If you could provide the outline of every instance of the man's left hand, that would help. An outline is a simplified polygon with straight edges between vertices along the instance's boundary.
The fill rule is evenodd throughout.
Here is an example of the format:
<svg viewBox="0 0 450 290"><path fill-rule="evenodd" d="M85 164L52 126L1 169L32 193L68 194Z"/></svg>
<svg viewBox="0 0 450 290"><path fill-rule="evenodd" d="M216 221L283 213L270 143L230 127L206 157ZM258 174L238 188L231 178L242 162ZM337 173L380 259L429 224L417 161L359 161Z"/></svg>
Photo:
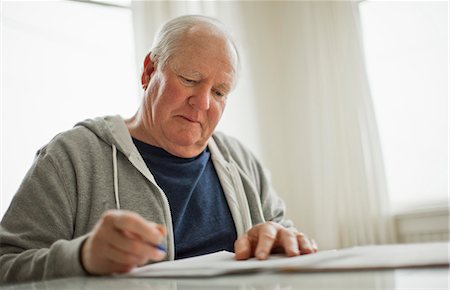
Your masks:
<svg viewBox="0 0 450 290"><path fill-rule="evenodd" d="M314 240L309 238L302 233L291 230L273 222L266 222L254 226L243 236L236 240L235 245L235 258L238 260L245 260L252 257L255 257L260 260L265 260L272 252L283 252L288 256L297 256L297 255L314 253L318 251L317 245Z"/></svg>

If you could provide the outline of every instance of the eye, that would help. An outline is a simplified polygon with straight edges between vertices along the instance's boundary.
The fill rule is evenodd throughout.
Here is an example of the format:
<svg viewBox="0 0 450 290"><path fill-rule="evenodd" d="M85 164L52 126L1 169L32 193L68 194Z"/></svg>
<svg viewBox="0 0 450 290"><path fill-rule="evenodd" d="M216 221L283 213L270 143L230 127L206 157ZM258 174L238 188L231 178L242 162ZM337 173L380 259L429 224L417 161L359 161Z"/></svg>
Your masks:
<svg viewBox="0 0 450 290"><path fill-rule="evenodd" d="M212 90L213 92L216 97L221 98L225 97L225 94L218 90L214 89Z"/></svg>
<svg viewBox="0 0 450 290"><path fill-rule="evenodd" d="M181 82L185 83L187 85L193 85L197 83L197 81L192 79L191 79L181 76L178 77L183 81Z"/></svg>

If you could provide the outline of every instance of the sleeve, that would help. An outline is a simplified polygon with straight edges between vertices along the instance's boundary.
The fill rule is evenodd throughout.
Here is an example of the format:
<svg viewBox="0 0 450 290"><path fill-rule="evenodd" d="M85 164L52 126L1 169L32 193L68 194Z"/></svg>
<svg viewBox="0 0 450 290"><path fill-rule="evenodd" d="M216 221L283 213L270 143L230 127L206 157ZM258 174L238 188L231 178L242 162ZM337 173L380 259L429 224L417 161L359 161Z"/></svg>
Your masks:
<svg viewBox="0 0 450 290"><path fill-rule="evenodd" d="M81 265L80 258L80 248L87 236L83 236L73 239L76 200L74 196L69 195L59 168L49 155L40 151L37 156L33 165L25 177L20 187L12 201L0 224L0 283L48 279L52 278L82 275L86 274Z"/></svg>
<svg viewBox="0 0 450 290"><path fill-rule="evenodd" d="M259 188L261 204L264 217L266 221L272 221L280 224L285 227L290 229L295 230L294 226L292 221L286 217L286 207L284 202L280 196L276 192L274 188L270 179L270 174L268 170L264 168L256 158L254 158L255 162L255 179L259 181Z"/></svg>
<svg viewBox="0 0 450 290"><path fill-rule="evenodd" d="M240 171L241 177L252 218L253 226L257 223L271 221L278 223L283 226L290 229L295 230L293 223L286 215L286 210L285 203L275 190L271 181L269 172L262 164L254 154L239 141L232 137L227 136L222 133L215 133L215 140L223 155L228 159L232 159L237 165Z"/></svg>

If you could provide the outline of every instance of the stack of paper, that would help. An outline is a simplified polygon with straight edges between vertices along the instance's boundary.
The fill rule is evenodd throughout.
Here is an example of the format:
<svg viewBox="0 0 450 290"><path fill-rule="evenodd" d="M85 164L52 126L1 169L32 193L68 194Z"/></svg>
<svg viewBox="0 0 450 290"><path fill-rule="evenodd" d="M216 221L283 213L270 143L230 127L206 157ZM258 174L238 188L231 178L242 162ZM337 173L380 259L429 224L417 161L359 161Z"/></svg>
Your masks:
<svg viewBox="0 0 450 290"><path fill-rule="evenodd" d="M291 257L287 257L280 255L273 255L267 260L261 261L254 259L243 261L236 261L233 253L224 251L186 259L164 262L148 265L134 270L123 276L140 277L199 277L212 276L233 273L242 273L260 271L313 271L392 268L435 266L449 266L449 243L445 242L438 243L406 244L365 246L335 250L323 251L313 254Z"/></svg>

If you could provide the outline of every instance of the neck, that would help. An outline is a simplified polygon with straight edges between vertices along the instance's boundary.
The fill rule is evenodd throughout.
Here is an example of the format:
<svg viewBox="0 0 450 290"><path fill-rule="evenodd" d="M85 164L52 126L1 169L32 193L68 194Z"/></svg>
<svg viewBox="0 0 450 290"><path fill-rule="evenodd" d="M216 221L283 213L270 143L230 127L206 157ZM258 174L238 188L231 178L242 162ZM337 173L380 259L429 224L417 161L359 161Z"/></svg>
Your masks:
<svg viewBox="0 0 450 290"><path fill-rule="evenodd" d="M146 117L142 111L138 109L138 112L134 116L130 118L125 120L125 123L131 136L136 139L140 141L151 145L157 147L161 148L173 155L178 157L185 158L191 158L199 155L207 146L200 146L196 144L192 144L191 146L181 146L176 144L159 142L151 133L151 129L147 123L143 121Z"/></svg>

